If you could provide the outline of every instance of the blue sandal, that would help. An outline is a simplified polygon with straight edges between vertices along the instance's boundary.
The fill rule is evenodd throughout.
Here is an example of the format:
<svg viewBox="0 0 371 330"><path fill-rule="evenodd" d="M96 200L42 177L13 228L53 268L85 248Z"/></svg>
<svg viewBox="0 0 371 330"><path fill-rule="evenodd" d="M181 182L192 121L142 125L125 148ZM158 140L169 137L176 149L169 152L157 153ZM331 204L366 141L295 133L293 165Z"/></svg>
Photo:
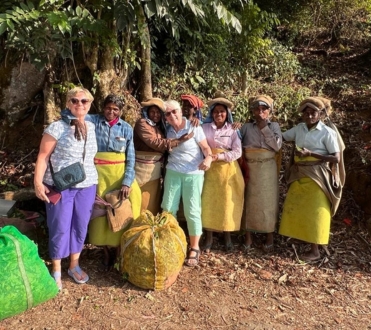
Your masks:
<svg viewBox="0 0 371 330"><path fill-rule="evenodd" d="M54 271L56 272L52 272L52 274L51 274L55 281L58 287L59 291L61 291L63 287L62 288L61 276L61 272L59 271Z"/></svg>
<svg viewBox="0 0 371 330"><path fill-rule="evenodd" d="M73 278L75 282L79 284L83 284L87 282L89 279L89 277L86 273L86 277L80 280L75 276L76 272L81 278L82 274L82 271L80 267L78 266L76 266L76 267L72 269L68 269L68 275Z"/></svg>

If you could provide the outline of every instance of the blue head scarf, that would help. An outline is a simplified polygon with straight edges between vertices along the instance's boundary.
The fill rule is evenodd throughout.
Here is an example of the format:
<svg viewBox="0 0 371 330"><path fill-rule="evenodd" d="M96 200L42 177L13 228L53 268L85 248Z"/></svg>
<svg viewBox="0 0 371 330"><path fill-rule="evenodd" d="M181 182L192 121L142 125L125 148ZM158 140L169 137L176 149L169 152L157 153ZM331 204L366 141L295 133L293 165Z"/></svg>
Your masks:
<svg viewBox="0 0 371 330"><path fill-rule="evenodd" d="M148 116L148 110L153 105L149 106L146 106L141 109L142 116L150 126L156 126L156 123L151 120ZM166 124L164 114L162 110L160 109L159 108L161 115L161 120L159 124L160 127L163 132L167 131L165 130ZM155 104L154 106L155 106L158 108Z"/></svg>
<svg viewBox="0 0 371 330"><path fill-rule="evenodd" d="M231 124L233 124L233 118L231 109L226 105L225 104L216 102L217 103L214 103L209 106L209 110L208 115L203 122L206 123L212 123L214 120L212 116L212 112L216 105L220 104L224 106L227 110L227 117L226 121ZM242 138L240 131L241 130L236 130L238 135L241 140ZM234 105L231 102L232 106Z"/></svg>
<svg viewBox="0 0 371 330"><path fill-rule="evenodd" d="M220 104L224 106L227 110L227 122L231 123L232 125L233 121L233 117L232 115L230 107L229 109L226 105L219 103L213 103L209 108L208 114L204 121L202 122L207 123L212 123L214 120L212 116L212 112L216 105Z"/></svg>

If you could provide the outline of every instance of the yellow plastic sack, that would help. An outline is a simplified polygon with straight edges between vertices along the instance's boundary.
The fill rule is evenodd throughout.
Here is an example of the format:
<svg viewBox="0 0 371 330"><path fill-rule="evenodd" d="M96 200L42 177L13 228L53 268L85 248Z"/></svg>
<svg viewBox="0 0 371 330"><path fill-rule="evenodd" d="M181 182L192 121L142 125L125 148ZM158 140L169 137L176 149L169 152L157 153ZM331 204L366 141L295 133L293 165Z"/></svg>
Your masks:
<svg viewBox="0 0 371 330"><path fill-rule="evenodd" d="M135 285L144 289L161 290L166 289L174 283L183 265L186 255L186 250L187 244L185 235L174 216L170 213L164 212L154 217L150 211L144 211L138 219L134 220L131 226L127 231L123 233L121 240L121 248L120 269L130 282Z"/></svg>

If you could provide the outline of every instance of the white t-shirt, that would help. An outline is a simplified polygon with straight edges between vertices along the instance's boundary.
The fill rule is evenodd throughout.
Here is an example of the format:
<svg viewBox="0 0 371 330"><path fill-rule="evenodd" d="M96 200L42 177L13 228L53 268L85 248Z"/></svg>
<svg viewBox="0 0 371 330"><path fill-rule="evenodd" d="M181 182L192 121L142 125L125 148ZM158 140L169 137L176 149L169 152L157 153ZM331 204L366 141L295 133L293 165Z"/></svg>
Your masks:
<svg viewBox="0 0 371 330"><path fill-rule="evenodd" d="M301 123L287 131L282 134L284 139L287 141L295 141L296 145L301 148L305 148L311 151L322 155L326 155L335 153L340 151L337 139L337 133L332 129L323 123L324 122L319 121L316 127L315 127L310 130L308 130L306 123Z"/></svg>
<svg viewBox="0 0 371 330"><path fill-rule="evenodd" d="M180 137L193 131L194 135L192 138L185 142L181 143L176 147L169 153L168 162L166 168L174 171L186 174L202 174L205 172L198 169L199 164L204 160L204 156L200 147L198 143L206 139L205 135L201 126L196 127L192 126L188 120L183 117L183 120L187 120L186 121L185 127L178 132L175 131L172 126L169 125L167 128L167 138L171 139Z"/></svg>

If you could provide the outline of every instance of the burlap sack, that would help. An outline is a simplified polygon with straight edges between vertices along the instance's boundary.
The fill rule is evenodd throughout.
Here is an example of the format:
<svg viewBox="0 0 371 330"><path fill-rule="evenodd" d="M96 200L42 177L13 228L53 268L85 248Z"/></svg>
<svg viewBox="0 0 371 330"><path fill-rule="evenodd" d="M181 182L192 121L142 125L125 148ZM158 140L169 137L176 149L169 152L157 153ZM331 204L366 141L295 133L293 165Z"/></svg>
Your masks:
<svg viewBox="0 0 371 330"><path fill-rule="evenodd" d="M139 185L142 186L147 183L151 181L159 179L161 177L162 159L163 155L161 153L136 151L136 155L135 156L136 160L135 165L135 171L136 179Z"/></svg>
<svg viewBox="0 0 371 330"><path fill-rule="evenodd" d="M115 190L110 192L105 195L105 200L112 206L107 206L107 218L110 229L114 232L120 231L126 227L131 223L133 219L133 215L131 203L129 199L120 200L119 197L120 190Z"/></svg>

